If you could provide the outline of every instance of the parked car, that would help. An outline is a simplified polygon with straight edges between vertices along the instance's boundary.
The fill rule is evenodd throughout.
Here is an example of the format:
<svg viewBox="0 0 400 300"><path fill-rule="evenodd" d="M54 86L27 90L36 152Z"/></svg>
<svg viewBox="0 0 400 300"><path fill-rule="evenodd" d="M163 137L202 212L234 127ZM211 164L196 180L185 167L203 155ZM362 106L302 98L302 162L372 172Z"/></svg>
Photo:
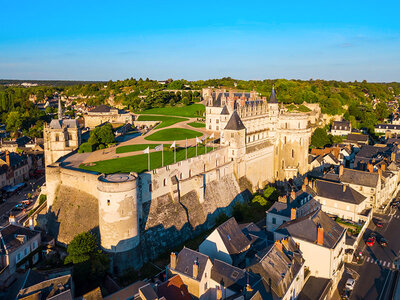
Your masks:
<svg viewBox="0 0 400 300"><path fill-rule="evenodd" d="M382 228L384 224L382 220L378 220L376 223L376 225L378 228Z"/></svg>
<svg viewBox="0 0 400 300"><path fill-rule="evenodd" d="M386 247L387 245L387 240L386 239L382 237L381 239L380 237L379 243L381 246Z"/></svg>
<svg viewBox="0 0 400 300"><path fill-rule="evenodd" d="M353 290L356 282L355 279L351 278L350 278L348 279L347 280L345 285L345 289L349 291Z"/></svg>
<svg viewBox="0 0 400 300"><path fill-rule="evenodd" d="M366 244L368 247L372 247L375 243L376 239L375 236L370 236L367 241Z"/></svg>

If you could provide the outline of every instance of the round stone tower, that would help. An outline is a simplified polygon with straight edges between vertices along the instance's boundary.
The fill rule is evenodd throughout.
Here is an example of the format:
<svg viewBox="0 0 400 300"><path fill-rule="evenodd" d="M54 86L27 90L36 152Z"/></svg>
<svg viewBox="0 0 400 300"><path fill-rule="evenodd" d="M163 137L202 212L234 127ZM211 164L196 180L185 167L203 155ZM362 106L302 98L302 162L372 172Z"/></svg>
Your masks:
<svg viewBox="0 0 400 300"><path fill-rule="evenodd" d="M129 267L139 267L141 263L140 255L138 255L138 250L140 242L140 233L138 221L137 202L137 174L132 173L128 174L122 174L100 175L98 183L99 225L101 248L112 256L112 265L113 271L117 273L122 270Z"/></svg>

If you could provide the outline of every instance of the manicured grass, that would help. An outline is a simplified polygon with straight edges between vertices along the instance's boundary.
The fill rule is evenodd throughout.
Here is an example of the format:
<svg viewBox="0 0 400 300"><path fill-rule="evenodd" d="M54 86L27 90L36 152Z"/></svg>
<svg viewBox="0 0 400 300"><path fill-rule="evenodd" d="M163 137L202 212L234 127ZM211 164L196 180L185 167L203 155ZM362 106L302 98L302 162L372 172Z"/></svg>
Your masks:
<svg viewBox="0 0 400 300"><path fill-rule="evenodd" d="M162 123L156 126L157 129L167 127L180 122L188 120L187 118L172 117L166 116L160 116L144 115L140 115L138 119L138 121L162 121Z"/></svg>
<svg viewBox="0 0 400 300"><path fill-rule="evenodd" d="M177 106L160 108L154 108L146 110L142 112L139 113L142 114L154 114L169 115L187 117L202 117L205 110L205 106L202 104L190 104L192 105L184 106L180 106L182 107ZM198 111L202 111L200 115L199 116Z"/></svg>
<svg viewBox="0 0 400 300"><path fill-rule="evenodd" d="M196 128L205 128L205 123L195 122L190 122L192 123L187 123L188 125Z"/></svg>
<svg viewBox="0 0 400 300"><path fill-rule="evenodd" d="M94 166L86 166L82 164L80 168L87 170L94 171L107 174L114 173L120 173L135 172L140 173L148 170L148 154L141 154L133 156L124 157L96 162ZM162 166L162 151L150 153L150 160L151 162L150 169L158 168ZM164 165L168 165L174 163L174 154L172 150L164 150ZM176 150L176 160L177 162L185 159L186 157L185 148L180 148ZM196 156L196 147L191 147L187 149L188 153L187 157L190 158ZM200 155L205 152L205 146L198 145L197 154ZM207 152L212 151L212 147L207 147Z"/></svg>
<svg viewBox="0 0 400 300"><path fill-rule="evenodd" d="M189 139L202 136L202 133L192 130L181 128L168 128L156 132L145 138L146 140L155 141L169 141Z"/></svg>
<svg viewBox="0 0 400 300"><path fill-rule="evenodd" d="M136 145L131 145L121 146L116 149L116 153L124 153L138 151L144 150L148 147L150 147L150 149L154 149L158 144L134 144ZM169 144L164 144L164 147L168 147L171 145Z"/></svg>

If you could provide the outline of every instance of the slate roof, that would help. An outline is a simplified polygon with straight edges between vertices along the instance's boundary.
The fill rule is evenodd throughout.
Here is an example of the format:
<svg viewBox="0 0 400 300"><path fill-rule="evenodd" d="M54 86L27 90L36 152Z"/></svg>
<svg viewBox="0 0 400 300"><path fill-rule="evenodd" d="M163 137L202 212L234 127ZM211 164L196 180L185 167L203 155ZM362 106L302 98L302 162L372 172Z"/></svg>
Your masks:
<svg viewBox="0 0 400 300"><path fill-rule="evenodd" d="M345 233L346 229L341 226L330 218L327 214L320 209L307 215L287 222L278 227L276 231L282 234L287 235L313 243L317 243L317 238L318 226L322 226L324 230L324 237L322 246L329 248L334 248L339 240L343 235Z"/></svg>
<svg viewBox="0 0 400 300"><path fill-rule="evenodd" d="M377 124L376 126L375 124L375 129L379 129L396 130L400 130L400 125L394 124Z"/></svg>
<svg viewBox="0 0 400 300"><path fill-rule="evenodd" d="M23 154L21 155L15 152L11 152L9 153L10 161L10 167L14 169L27 164L27 156ZM6 162L6 157L8 155L4 152L0 154L0 159Z"/></svg>
<svg viewBox="0 0 400 300"><path fill-rule="evenodd" d="M157 290L157 294L159 298L163 297L167 300L173 300L178 299L187 300L191 300L192 298L188 291L187 287L183 282L180 276L176 275L164 282L159 285L158 286Z"/></svg>
<svg viewBox="0 0 400 300"><path fill-rule="evenodd" d="M19 295L18 293L17 299L25 298L30 297L36 297L32 295L39 293L37 298L33 299L50 299L48 298L55 299L73 299L73 295L71 293L71 289L72 279L71 275L65 275L59 277L47 280L26 288L20 290Z"/></svg>
<svg viewBox="0 0 400 300"><path fill-rule="evenodd" d="M276 244L271 245L268 249L258 255L249 268L252 272L261 276L262 277L265 290L270 291L274 294L275 298L281 299L286 293L288 288L295 278L304 262L304 260L301 255L296 246L293 246L294 242L287 241L287 243L282 246L282 250L279 249ZM285 247L289 245L290 250ZM292 240L290 237L288 240Z"/></svg>
<svg viewBox="0 0 400 300"><path fill-rule="evenodd" d="M353 169L344 168L343 170L343 174L344 175L340 176L340 180L345 183L353 184L363 186L375 188L378 184L379 178L379 174L375 172L362 171Z"/></svg>
<svg viewBox="0 0 400 300"><path fill-rule="evenodd" d="M54 119L50 122L49 127L52 129L60 129L64 127L69 128L76 128L78 127L76 119L64 119L62 120Z"/></svg>
<svg viewBox="0 0 400 300"><path fill-rule="evenodd" d="M194 279L199 280L202 278L207 262L210 258L208 256L196 251L192 250L188 248L184 247L179 253L177 257L177 262L175 270L183 274L193 278L192 276L193 274L193 265L195 261L197 261L199 265L198 276Z"/></svg>
<svg viewBox="0 0 400 300"><path fill-rule="evenodd" d="M245 129L245 127L242 121L236 111L236 109L231 116L225 128L225 130L240 130Z"/></svg>
<svg viewBox="0 0 400 300"><path fill-rule="evenodd" d="M149 283L139 288L139 292L143 295L146 300L157 300L158 298L156 293L150 284Z"/></svg>
<svg viewBox="0 0 400 300"><path fill-rule="evenodd" d="M360 142L364 143L368 141L368 135L360 134L348 134L346 140L350 142Z"/></svg>
<svg viewBox="0 0 400 300"><path fill-rule="evenodd" d="M110 112L110 111L112 108L106 105L102 104L102 105L97 106L91 110L90 111L90 112L99 113L103 113Z"/></svg>
<svg viewBox="0 0 400 300"><path fill-rule="evenodd" d="M223 284L223 286L235 292L239 292L243 291L248 282L250 285L255 282L258 278L256 276L248 274L245 270L235 267L229 264L215 258L213 266L211 270L211 279L218 283Z"/></svg>
<svg viewBox="0 0 400 300"><path fill-rule="evenodd" d="M1 229L0 228L0 233L2 237L0 244L0 248L2 251L6 250L10 253L14 251L24 244L24 243L15 237L18 235L23 235L27 237L28 241L41 233L24 227L10 224L9 225Z"/></svg>
<svg viewBox="0 0 400 300"><path fill-rule="evenodd" d="M228 220L219 226L216 229L220 236L226 248L230 255L238 254L244 252L249 247L251 243L241 230L239 226L234 217L233 217Z"/></svg>
<svg viewBox="0 0 400 300"><path fill-rule="evenodd" d="M367 198L352 188L347 185L343 192L344 183L339 183L321 180L315 180L315 188L318 195L322 197L335 200L349 203L359 205L357 204L361 204Z"/></svg>
<svg viewBox="0 0 400 300"><path fill-rule="evenodd" d="M335 130L350 130L350 121L346 121L345 120L341 121L333 121L332 125L332 129Z"/></svg>
<svg viewBox="0 0 400 300"><path fill-rule="evenodd" d="M222 110L220 114L221 115L229 115L229 112L227 106L225 105Z"/></svg>
<svg viewBox="0 0 400 300"><path fill-rule="evenodd" d="M326 299L329 289L332 285L332 281L331 279L315 277L311 275L305 284L298 297L297 300L319 300Z"/></svg>
<svg viewBox="0 0 400 300"><path fill-rule="evenodd" d="M277 100L276 93L273 85L269 100L268 102L271 103L278 103Z"/></svg>
<svg viewBox="0 0 400 300"><path fill-rule="evenodd" d="M138 289L146 285L147 283L143 281L138 281L116 292L105 297L104 296L104 300L112 300L129 299L133 296L139 295L138 294ZM133 298L136 299L136 298L137 297Z"/></svg>

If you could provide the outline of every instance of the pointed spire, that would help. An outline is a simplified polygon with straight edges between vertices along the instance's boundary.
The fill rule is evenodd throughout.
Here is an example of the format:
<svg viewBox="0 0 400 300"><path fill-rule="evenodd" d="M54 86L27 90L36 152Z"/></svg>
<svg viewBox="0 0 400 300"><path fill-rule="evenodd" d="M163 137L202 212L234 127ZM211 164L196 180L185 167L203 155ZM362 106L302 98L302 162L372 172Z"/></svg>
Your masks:
<svg viewBox="0 0 400 300"><path fill-rule="evenodd" d="M277 100L275 91L274 86L273 84L271 94L268 102L271 103L278 103Z"/></svg>
<svg viewBox="0 0 400 300"><path fill-rule="evenodd" d="M63 116L62 112L61 99L59 96L58 101L58 120L62 120Z"/></svg>

